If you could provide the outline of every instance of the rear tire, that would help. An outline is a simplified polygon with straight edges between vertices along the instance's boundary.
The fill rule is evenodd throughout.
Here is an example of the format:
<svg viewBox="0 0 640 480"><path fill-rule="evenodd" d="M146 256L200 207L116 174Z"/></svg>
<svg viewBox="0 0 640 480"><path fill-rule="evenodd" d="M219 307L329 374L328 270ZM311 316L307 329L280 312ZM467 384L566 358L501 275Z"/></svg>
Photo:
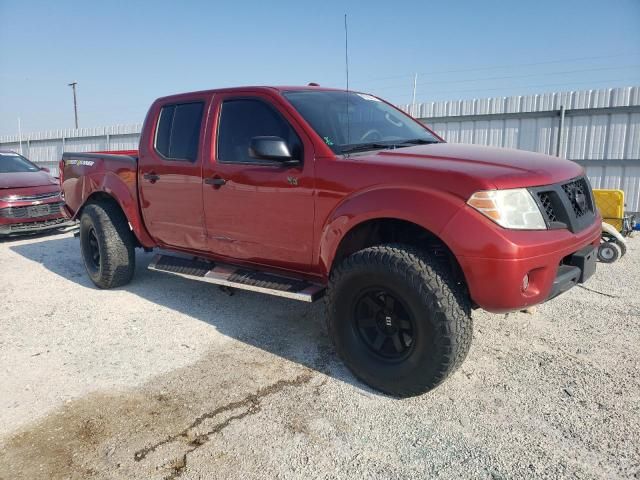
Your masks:
<svg viewBox="0 0 640 480"><path fill-rule="evenodd" d="M87 272L94 284L100 288L107 289L119 287L129 283L133 276L135 267L135 243L133 235L128 227L127 220L117 205L108 203L98 203L85 206L80 221L80 241L82 255Z"/></svg>
<svg viewBox="0 0 640 480"><path fill-rule="evenodd" d="M337 352L356 377L376 389L395 396L406 397L422 394L436 387L459 367L467 355L472 339L472 325L470 302L463 286L455 281L449 271L426 252L410 246L390 244L360 250L347 258L332 272L327 293L328 329Z"/></svg>

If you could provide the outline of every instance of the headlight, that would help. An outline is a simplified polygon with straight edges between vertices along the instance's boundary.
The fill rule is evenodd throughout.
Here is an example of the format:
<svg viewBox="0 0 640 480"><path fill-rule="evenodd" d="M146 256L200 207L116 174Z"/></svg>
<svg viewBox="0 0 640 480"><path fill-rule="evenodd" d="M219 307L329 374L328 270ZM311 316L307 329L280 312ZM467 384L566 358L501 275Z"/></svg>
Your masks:
<svg viewBox="0 0 640 480"><path fill-rule="evenodd" d="M510 229L533 230L542 230L547 228L545 222L538 206L529 191L524 188L519 189L482 191L474 193L466 203L501 226Z"/></svg>
<svg viewBox="0 0 640 480"><path fill-rule="evenodd" d="M8 195L10 196L0 197L0 201L8 202L12 202L17 200L19 196L15 195Z"/></svg>

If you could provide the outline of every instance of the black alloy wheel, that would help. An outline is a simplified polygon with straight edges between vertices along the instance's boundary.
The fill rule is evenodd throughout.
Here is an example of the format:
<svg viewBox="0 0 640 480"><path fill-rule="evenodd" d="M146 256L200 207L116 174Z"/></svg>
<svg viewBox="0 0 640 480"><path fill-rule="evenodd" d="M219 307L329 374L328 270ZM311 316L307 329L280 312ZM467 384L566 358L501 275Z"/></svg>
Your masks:
<svg viewBox="0 0 640 480"><path fill-rule="evenodd" d="M388 290L381 288L365 290L355 303L353 319L355 328L364 344L376 355L381 359L391 362L401 361L410 355L415 344L415 321L401 301Z"/></svg>
<svg viewBox="0 0 640 480"><path fill-rule="evenodd" d="M97 272L100 268L100 249L98 239L94 228L90 228L87 234L88 246L89 252L89 256L88 260L90 260L93 267Z"/></svg>

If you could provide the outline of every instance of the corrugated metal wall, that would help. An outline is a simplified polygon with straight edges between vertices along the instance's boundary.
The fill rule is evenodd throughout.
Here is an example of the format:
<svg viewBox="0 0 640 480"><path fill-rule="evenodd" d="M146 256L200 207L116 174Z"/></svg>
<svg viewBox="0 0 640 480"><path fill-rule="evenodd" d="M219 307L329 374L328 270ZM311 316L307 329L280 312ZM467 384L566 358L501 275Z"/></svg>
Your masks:
<svg viewBox="0 0 640 480"><path fill-rule="evenodd" d="M560 156L576 161L585 167L594 188L621 188L626 192L627 211L640 212L640 86L570 92L558 92L533 95L435 102L401 106L406 110L429 125L449 142L469 143L522 149ZM47 166L57 173L57 164L63 151L81 151L137 149L141 124L73 130L60 130L23 135L22 150L25 155L37 163ZM20 151L18 136L0 136L0 147ZM561 106L566 110L561 138L558 146Z"/></svg>
<svg viewBox="0 0 640 480"><path fill-rule="evenodd" d="M63 151L85 152L107 150L126 150L137 149L141 130L141 124L133 125L120 125L105 127L56 130L23 135L22 142L22 151L25 156L40 165L48 167L55 176L58 172L58 163L62 156ZM8 149L20 152L20 139L16 136L0 136L0 149Z"/></svg>
<svg viewBox="0 0 640 480"><path fill-rule="evenodd" d="M640 86L572 92L562 92L534 95L435 102L401 106L404 110L412 114L428 125L449 142L470 143L528 150L568 158L584 166L594 188L619 188L625 191L627 211L640 212ZM562 106L566 110L560 143L559 137Z"/></svg>

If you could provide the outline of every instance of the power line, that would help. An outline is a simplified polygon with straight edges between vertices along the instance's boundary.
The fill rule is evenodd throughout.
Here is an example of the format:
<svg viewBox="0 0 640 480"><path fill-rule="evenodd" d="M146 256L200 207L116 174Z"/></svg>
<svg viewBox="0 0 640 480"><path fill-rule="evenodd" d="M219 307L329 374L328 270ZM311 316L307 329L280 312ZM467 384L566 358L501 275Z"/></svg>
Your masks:
<svg viewBox="0 0 640 480"><path fill-rule="evenodd" d="M578 57L561 59L539 62L506 64L489 66L459 69L443 70L431 70L428 72L417 72L421 76L428 76L436 74L468 72L499 69L519 67L534 66L574 62L578 61L602 59L607 58L607 59L633 56L634 54L623 53L623 54L586 57ZM416 72L411 73L409 73L383 77L374 77L367 80L377 81L398 78L411 78Z"/></svg>
<svg viewBox="0 0 640 480"><path fill-rule="evenodd" d="M475 92L482 91L493 91L513 89L535 88L540 87L565 86L568 88L573 85L580 85L613 82L635 82L640 79L635 78L633 79L616 79L606 80L608 79L576 82L550 83L542 84L534 84L515 86L508 86L492 88L486 88L466 89L462 90L458 89L434 91L431 91L430 94L455 93ZM399 95L394 95L395 98L405 98L410 96L412 94L403 94ZM624 86L630 86L629 84ZM615 88L614 86L609 88Z"/></svg>
<svg viewBox="0 0 640 480"><path fill-rule="evenodd" d="M426 85L448 84L457 83L464 83L478 81L524 78L543 76L560 75L574 73L593 72L598 71L617 70L631 68L640 68L640 65L625 65L627 66L602 67L583 69L577 69L552 72L543 72L524 74L497 76L474 78L469 79L422 82L417 84L421 86ZM375 87L375 91L382 90L396 89L403 88L407 88L407 85L386 85L388 86Z"/></svg>

